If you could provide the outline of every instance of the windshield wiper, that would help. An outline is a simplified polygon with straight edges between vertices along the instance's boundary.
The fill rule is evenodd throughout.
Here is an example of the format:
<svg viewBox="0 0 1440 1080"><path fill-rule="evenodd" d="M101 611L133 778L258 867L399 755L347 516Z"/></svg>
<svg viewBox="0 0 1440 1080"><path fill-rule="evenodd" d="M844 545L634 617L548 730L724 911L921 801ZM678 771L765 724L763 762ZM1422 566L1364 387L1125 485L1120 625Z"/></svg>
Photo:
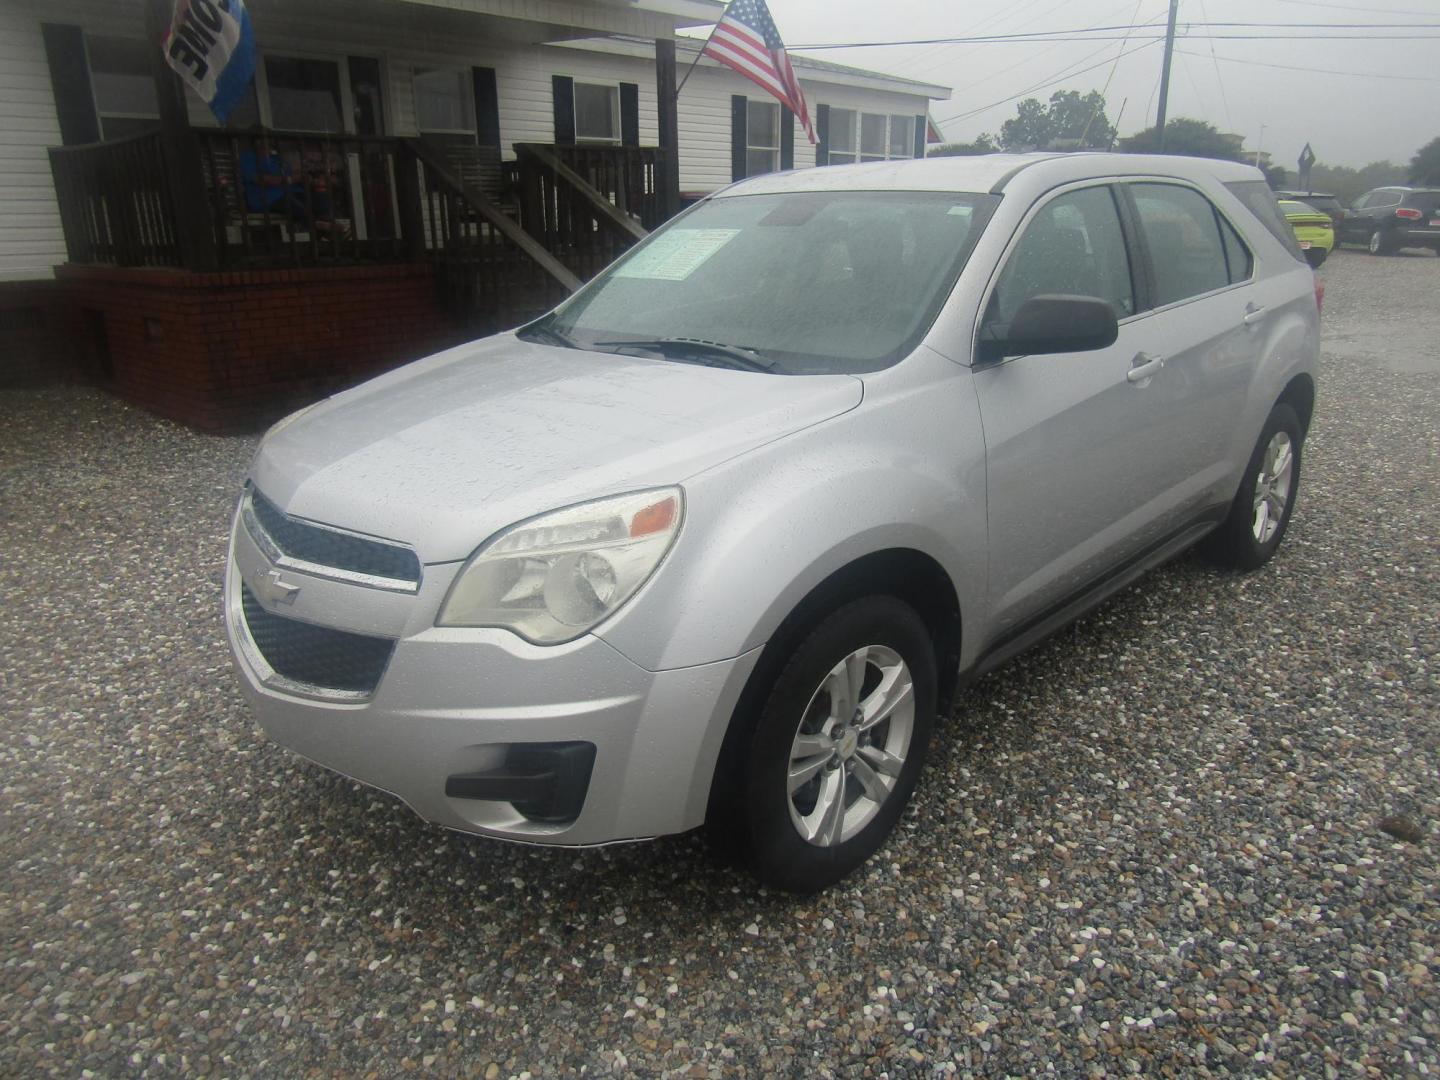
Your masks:
<svg viewBox="0 0 1440 1080"><path fill-rule="evenodd" d="M746 347L687 337L667 337L654 339L598 341L592 347L615 349L629 348L651 350L669 358L695 357L704 356L702 363L715 362L712 366L728 366L743 370L768 371L775 366L775 361Z"/></svg>
<svg viewBox="0 0 1440 1080"><path fill-rule="evenodd" d="M526 341L541 341L567 348L578 348L577 342L562 332L553 328L548 322L541 321L522 328L517 332L517 336Z"/></svg>

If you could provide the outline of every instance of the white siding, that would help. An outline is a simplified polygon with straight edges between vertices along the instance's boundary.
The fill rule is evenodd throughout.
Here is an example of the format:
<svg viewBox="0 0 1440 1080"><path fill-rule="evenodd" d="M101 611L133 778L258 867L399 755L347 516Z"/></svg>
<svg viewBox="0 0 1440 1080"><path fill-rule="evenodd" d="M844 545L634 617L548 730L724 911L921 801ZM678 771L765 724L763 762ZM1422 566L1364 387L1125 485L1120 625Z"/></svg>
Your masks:
<svg viewBox="0 0 1440 1080"><path fill-rule="evenodd" d="M64 261L64 246L46 148L61 141L39 21L7 0L0 0L0 280L51 277L54 264Z"/></svg>

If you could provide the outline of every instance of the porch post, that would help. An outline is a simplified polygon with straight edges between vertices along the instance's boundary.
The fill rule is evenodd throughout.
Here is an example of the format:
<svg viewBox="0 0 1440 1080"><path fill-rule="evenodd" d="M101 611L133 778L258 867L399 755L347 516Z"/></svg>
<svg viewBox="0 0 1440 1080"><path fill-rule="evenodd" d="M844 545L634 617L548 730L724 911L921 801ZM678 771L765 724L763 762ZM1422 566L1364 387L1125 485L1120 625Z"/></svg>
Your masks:
<svg viewBox="0 0 1440 1080"><path fill-rule="evenodd" d="M145 0L145 27L147 40L151 43L151 69L157 92L162 140L177 244L186 267L193 270L212 270L218 266L214 226L198 139L190 127L184 85L169 66L160 45L169 27L173 6L171 0Z"/></svg>
<svg viewBox="0 0 1440 1080"><path fill-rule="evenodd" d="M655 44L656 66L657 111L659 138L662 159L657 178L657 185L661 211L666 220L679 211L678 108L676 81L676 46L673 38L657 38Z"/></svg>

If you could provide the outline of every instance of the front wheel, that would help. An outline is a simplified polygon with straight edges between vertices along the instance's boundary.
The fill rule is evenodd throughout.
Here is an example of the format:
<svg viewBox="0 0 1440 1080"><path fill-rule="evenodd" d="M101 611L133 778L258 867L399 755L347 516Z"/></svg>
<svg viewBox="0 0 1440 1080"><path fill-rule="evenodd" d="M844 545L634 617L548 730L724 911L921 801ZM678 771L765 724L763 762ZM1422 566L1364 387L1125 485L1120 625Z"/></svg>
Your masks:
<svg viewBox="0 0 1440 1080"><path fill-rule="evenodd" d="M1205 541L1205 551L1215 562L1243 571L1254 570L1268 562L1280 545L1292 516L1299 488L1303 433L1298 417L1290 405L1276 404L1269 416L1243 475L1239 489L1225 520Z"/></svg>
<svg viewBox="0 0 1440 1080"><path fill-rule="evenodd" d="M715 783L733 785L730 810L721 826L739 833L729 837L761 882L791 892L814 892L836 882L864 863L886 840L914 791L933 727L937 696L935 651L924 622L912 608L892 596L871 596L843 605L821 620L796 648L775 677L742 759L728 776L717 776Z"/></svg>

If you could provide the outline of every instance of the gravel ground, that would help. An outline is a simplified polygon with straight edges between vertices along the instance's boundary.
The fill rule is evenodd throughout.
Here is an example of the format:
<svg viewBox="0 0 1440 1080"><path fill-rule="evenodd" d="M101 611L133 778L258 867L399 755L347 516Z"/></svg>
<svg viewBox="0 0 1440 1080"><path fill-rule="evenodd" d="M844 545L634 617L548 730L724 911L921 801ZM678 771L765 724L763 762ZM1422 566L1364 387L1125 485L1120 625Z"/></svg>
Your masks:
<svg viewBox="0 0 1440 1080"><path fill-rule="evenodd" d="M217 614L226 524L254 440L205 438L143 415L100 393L70 388L0 394L0 859L0 1075L554 1075L578 1073L703 1076L1153 1073L1157 1075L1396 1076L1440 1073L1440 711L1437 707L1440 491L1435 418L1440 414L1440 259L1340 253L1327 267L1325 372L1298 516L1277 562L1244 579L1184 559L968 692L944 729L903 827L871 868L817 899L771 895L712 861L694 836L585 852L524 849L428 827L398 803L297 760L256 733L231 674Z"/></svg>

